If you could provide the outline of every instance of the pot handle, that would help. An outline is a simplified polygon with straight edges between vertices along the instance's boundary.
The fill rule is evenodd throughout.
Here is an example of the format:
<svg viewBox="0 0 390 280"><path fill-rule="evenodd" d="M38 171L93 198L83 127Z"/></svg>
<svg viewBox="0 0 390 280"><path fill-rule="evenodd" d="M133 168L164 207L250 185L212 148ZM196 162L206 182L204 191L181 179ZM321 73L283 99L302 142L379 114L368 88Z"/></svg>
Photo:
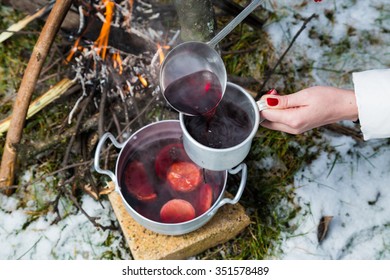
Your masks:
<svg viewBox="0 0 390 280"><path fill-rule="evenodd" d="M212 211L209 212L209 215L214 215L219 208L228 203L229 204L236 204L240 199L244 190L246 184L247 178L247 167L245 163L241 163L241 164L236 167L236 168L228 170L229 174L236 174L241 171L241 179L240 184L238 188L238 190L234 198L233 199L229 198L225 198L220 201L215 207Z"/></svg>
<svg viewBox="0 0 390 280"><path fill-rule="evenodd" d="M111 133L108 132L103 135L99 141L95 152L94 163L94 167L95 169L98 173L108 175L114 183L116 187L117 186L118 186L117 182L117 178L113 172L109 170L105 170L101 168L99 163L100 161L100 156L102 148L107 139L109 138L116 148L121 149L123 146L123 144L120 144Z"/></svg>

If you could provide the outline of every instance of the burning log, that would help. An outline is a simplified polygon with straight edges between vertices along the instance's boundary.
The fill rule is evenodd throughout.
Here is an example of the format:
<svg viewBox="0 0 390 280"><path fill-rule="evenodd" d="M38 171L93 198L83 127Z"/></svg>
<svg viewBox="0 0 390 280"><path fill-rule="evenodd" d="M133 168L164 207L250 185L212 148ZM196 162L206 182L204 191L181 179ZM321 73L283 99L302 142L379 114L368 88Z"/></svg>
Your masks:
<svg viewBox="0 0 390 280"><path fill-rule="evenodd" d="M73 7L68 12L61 25L62 30L71 37L81 35L80 39L95 41L99 35L103 25L102 21L97 19L93 12L88 12L81 9L77 9ZM107 44L114 48L118 49L124 52L138 55L146 51L156 49L155 43L149 38L130 26L127 29L120 26L113 25L110 29L110 35ZM5 4L11 6L16 10L32 14L43 7L47 4L47 0L22 0L14 1L4 0ZM89 14L89 16L85 18L84 13ZM128 2L133 2L132 0ZM131 10L129 12L131 15Z"/></svg>
<svg viewBox="0 0 390 280"><path fill-rule="evenodd" d="M104 15L102 27L96 40L92 43L83 40L82 35L76 40L66 60L72 66L75 76L82 86L83 94L76 103L69 116L69 124L71 121L79 103L86 97L92 95L96 98L100 97L100 103L99 108L101 119L99 122L99 135L105 131L103 118L106 106L106 100L111 96L119 96L123 102L129 99L134 99L136 90L148 88L156 78L157 67L150 58L150 50L161 56L163 47L155 43L145 35L136 36L140 38L145 37L148 42L154 46L152 48L143 43L143 47L148 49L137 55L120 50L110 45L110 40L114 26L118 25L129 29L129 15L127 11L132 9L132 1L126 2L130 5L123 9L112 1L107 0L103 0L102 6L97 6L97 14ZM130 28L131 32L138 32L134 29Z"/></svg>

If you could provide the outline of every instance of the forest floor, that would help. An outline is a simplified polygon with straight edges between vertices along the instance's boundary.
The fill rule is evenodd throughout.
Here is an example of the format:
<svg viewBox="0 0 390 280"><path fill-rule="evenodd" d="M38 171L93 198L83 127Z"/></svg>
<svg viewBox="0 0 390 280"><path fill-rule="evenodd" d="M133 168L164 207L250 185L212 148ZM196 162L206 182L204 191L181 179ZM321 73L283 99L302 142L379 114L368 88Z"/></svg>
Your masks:
<svg viewBox="0 0 390 280"><path fill-rule="evenodd" d="M100 72L81 72L91 61L73 58L69 64L63 63L75 39L61 33L53 46L33 96L36 98L63 79L80 75L77 88L61 97L27 120L19 150L19 166L15 191L10 195L0 194L0 259L133 259L107 197L102 194L97 201L94 197L107 179L93 171L92 160L100 129L107 127L126 138L138 129L151 122L179 117L167 105L157 89L151 60L155 58L147 51L137 55L121 52L129 77L116 76L111 79L113 87L105 93L97 82L104 79L105 67L101 66ZM251 151L245 161L249 168L247 186L240 200L252 222L237 238L193 257L197 259L384 259L390 256L389 205L388 176L389 140L363 142L357 125L346 122L310 131L296 136L260 128L253 142ZM272 88L283 94L290 94L308 86L323 85L352 88L351 72L390 67L390 11L386 0L363 1L349 0L343 1L269 0L254 13L266 23L257 29L245 24L240 25L220 43L221 52L230 80L256 93L263 93ZM0 119L5 119L9 115L27 63L44 22L34 21L26 29L0 44ZM26 16L2 4L0 8L0 30L4 29ZM317 238L317 229L322 217L332 217L326 237L320 243ZM145 32L157 41L172 37L174 32L168 35L157 29L155 21L149 20L149 25L157 30ZM98 114L104 97L111 105L105 113L109 120L102 125ZM125 98L115 84L126 83L126 78L133 92ZM217 12L219 27L225 24L233 18ZM91 90L91 84L83 83L88 79L95 87L93 93L82 97L84 86ZM0 138L0 153L2 154L5 141L5 132ZM142 1L147 6L161 1ZM110 66L118 73L119 69L112 61ZM235 190L233 179L227 190ZM146 86L141 82L143 78L150 83ZM171 21L177 20L173 15Z"/></svg>

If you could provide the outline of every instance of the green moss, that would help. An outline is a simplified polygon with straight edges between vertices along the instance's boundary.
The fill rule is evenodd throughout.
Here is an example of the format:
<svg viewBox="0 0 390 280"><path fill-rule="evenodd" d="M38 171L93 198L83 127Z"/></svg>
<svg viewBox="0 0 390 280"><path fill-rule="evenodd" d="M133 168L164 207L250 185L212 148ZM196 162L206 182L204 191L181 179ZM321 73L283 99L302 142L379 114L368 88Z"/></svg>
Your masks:
<svg viewBox="0 0 390 280"><path fill-rule="evenodd" d="M32 26L25 29L23 34L16 34L0 44L0 98L7 97L15 93L19 85L29 58L31 51L33 48L38 37L37 33L34 29L37 25L32 23ZM4 6L0 6L0 30L6 29L11 25L26 16L22 14Z"/></svg>

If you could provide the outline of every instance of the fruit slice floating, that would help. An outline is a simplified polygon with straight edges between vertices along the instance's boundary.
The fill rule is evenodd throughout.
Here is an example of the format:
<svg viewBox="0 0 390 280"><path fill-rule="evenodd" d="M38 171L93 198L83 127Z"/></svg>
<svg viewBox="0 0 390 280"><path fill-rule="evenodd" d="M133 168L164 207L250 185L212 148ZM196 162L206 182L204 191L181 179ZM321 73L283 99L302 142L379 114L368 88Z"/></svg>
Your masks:
<svg viewBox="0 0 390 280"><path fill-rule="evenodd" d="M125 175L125 184L127 191L137 199L141 201L149 201L154 200L157 196L154 189L150 183L144 166L141 162L137 161L133 161L126 166Z"/></svg>
<svg viewBox="0 0 390 280"><path fill-rule="evenodd" d="M181 199L173 199L164 204L160 211L160 218L162 222L167 223L178 223L185 222L191 220L195 218L195 210L193 206L188 201Z"/></svg>
<svg viewBox="0 0 390 280"><path fill-rule="evenodd" d="M189 162L177 162L172 164L168 170L167 176L167 180L171 187L175 190L181 192L189 192L194 190L199 184L201 180L201 172L198 166L193 163Z"/></svg>
<svg viewBox="0 0 390 280"><path fill-rule="evenodd" d="M198 215L200 215L204 213L211 207L213 199L213 192L212 188L210 184L204 184L200 186L198 195L198 199L196 207Z"/></svg>
<svg viewBox="0 0 390 280"><path fill-rule="evenodd" d="M190 160L187 154L186 154L182 143L175 143L167 145L165 147L161 149L159 153L157 155L155 161L155 168L157 176L164 180L166 179L167 172L171 165L176 162L183 161L190 161Z"/></svg>

